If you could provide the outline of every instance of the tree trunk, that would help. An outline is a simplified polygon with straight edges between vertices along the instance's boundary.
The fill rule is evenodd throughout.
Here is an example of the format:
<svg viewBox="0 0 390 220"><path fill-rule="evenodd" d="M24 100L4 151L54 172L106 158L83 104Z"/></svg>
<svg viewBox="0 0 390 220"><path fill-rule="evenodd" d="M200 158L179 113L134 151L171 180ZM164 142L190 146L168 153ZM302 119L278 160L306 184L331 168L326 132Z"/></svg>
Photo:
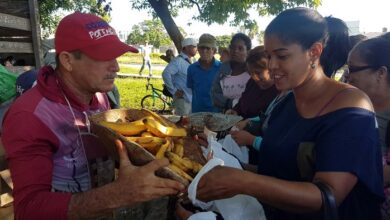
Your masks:
<svg viewBox="0 0 390 220"><path fill-rule="evenodd" d="M181 41L183 40L183 37L178 27L174 21L168 8L168 4L166 0L148 0L154 10L159 18L160 18L167 32L171 39L174 43L178 51L179 53L182 49L181 45Z"/></svg>

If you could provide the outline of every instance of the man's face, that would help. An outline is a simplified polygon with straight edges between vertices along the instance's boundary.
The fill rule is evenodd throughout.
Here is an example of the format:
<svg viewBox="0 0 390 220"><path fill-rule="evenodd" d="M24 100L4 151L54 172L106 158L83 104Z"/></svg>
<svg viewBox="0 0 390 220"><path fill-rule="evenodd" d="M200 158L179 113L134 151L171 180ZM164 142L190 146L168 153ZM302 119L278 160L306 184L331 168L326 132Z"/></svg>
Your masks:
<svg viewBox="0 0 390 220"><path fill-rule="evenodd" d="M212 60L216 51L216 49L214 48L207 47L203 46L199 46L198 49L200 57L200 61L201 60L209 62Z"/></svg>
<svg viewBox="0 0 390 220"><path fill-rule="evenodd" d="M119 70L119 65L115 59L108 61L98 61L91 58L82 53L80 59L76 59L72 54L73 58L71 76L75 85L79 87L78 89L82 91L86 91L88 93L93 94L97 92L107 92L112 90L114 85L114 81L116 77L116 74Z"/></svg>
<svg viewBox="0 0 390 220"><path fill-rule="evenodd" d="M184 48L184 52L190 57L194 57L196 55L197 51L198 51L196 46L190 45L185 47Z"/></svg>

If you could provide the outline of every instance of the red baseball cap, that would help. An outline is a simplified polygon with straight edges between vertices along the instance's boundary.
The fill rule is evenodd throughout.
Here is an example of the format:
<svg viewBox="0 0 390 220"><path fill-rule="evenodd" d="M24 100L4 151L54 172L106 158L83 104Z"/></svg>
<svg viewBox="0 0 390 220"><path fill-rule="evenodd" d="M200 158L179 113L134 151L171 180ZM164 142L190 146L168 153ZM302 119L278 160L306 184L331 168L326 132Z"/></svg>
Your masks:
<svg viewBox="0 0 390 220"><path fill-rule="evenodd" d="M69 51L67 52L78 50L95 60L106 61L114 59L127 52L138 53L139 50L120 41L114 29L105 21L101 18L95 15L78 12L75 13L68 15L61 20L57 28L55 35L55 45L56 53L59 54L64 51Z"/></svg>

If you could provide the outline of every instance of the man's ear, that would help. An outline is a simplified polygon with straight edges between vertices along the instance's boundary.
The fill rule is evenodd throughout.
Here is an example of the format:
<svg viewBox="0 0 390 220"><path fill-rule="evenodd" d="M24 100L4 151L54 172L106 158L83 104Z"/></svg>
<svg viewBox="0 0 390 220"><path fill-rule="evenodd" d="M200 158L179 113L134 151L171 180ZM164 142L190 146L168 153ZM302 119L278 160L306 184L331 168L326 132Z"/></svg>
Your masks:
<svg viewBox="0 0 390 220"><path fill-rule="evenodd" d="M319 59L322 53L324 48L322 43L318 42L314 43L309 49L309 53L310 59L311 59L313 63L315 61L313 60Z"/></svg>
<svg viewBox="0 0 390 220"><path fill-rule="evenodd" d="M74 57L68 52L64 51L60 53L58 58L59 58L60 65L64 68L69 72L71 72L73 68L72 69Z"/></svg>

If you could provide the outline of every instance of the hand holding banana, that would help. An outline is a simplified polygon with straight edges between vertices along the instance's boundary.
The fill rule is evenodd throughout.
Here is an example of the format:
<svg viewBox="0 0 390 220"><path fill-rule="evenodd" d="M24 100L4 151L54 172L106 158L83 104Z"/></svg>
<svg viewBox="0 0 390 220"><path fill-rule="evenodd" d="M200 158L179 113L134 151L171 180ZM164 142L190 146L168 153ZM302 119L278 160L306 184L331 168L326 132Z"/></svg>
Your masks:
<svg viewBox="0 0 390 220"><path fill-rule="evenodd" d="M156 157L156 159L168 158L170 162L169 168L186 180L191 181L196 174L202 167L202 165L196 162L184 157L184 142L183 137L187 136L187 132L184 128L180 128L174 125L168 123L157 114L144 109L147 116L135 121L129 122L115 122L101 121L100 124L120 134L125 136L128 141L134 142L146 149Z"/></svg>

